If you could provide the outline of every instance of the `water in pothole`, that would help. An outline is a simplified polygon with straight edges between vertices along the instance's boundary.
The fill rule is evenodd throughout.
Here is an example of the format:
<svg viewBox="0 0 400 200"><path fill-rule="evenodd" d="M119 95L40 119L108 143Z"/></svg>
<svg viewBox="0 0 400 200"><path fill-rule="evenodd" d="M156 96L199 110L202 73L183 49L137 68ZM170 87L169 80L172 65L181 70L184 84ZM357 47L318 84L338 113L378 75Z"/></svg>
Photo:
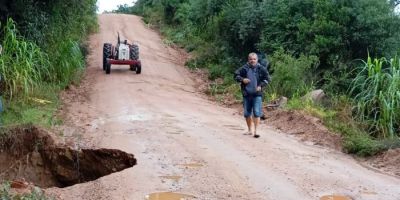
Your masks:
<svg viewBox="0 0 400 200"><path fill-rule="evenodd" d="M181 176L160 176L161 179L165 179L172 180L176 182L177 182L183 177Z"/></svg>
<svg viewBox="0 0 400 200"><path fill-rule="evenodd" d="M159 193L154 193L150 194L145 197L146 200L187 200L195 198L194 196L190 195L177 193L169 192L161 192Z"/></svg>
<svg viewBox="0 0 400 200"><path fill-rule="evenodd" d="M328 196L324 196L319 199L321 200L352 200L352 198L346 196L338 195L326 195Z"/></svg>

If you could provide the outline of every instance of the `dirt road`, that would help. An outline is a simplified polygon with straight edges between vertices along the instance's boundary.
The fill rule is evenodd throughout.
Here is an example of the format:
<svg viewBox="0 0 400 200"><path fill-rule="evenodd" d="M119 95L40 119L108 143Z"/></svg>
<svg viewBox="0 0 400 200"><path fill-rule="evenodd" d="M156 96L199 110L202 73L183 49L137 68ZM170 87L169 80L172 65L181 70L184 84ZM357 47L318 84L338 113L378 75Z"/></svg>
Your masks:
<svg viewBox="0 0 400 200"><path fill-rule="evenodd" d="M400 200L400 180L362 167L349 156L336 151L302 143L284 134L276 132L265 124L260 127L261 138L257 139L243 134L246 130L244 121L237 110L220 107L197 92L189 73L182 64L179 53L164 45L159 35L145 26L137 16L108 14L99 16L100 26L100 33L90 38L90 47L94 49L89 57L88 76L83 84L88 89L87 100L78 95L66 102L67 125L71 126L70 131L65 132L65 136L74 136L81 147L88 146L119 149L134 154L138 161L138 165L118 173L112 174L94 181L61 189L53 188L48 191L58 194L61 199L144 199L149 193L171 191L193 195L199 199L233 199L298 200L319 199L325 195L339 194L362 200ZM102 43L111 41L115 44L117 31L125 38L139 42L143 69L141 75L137 75L126 66L112 67L111 75L105 75L102 69Z"/></svg>

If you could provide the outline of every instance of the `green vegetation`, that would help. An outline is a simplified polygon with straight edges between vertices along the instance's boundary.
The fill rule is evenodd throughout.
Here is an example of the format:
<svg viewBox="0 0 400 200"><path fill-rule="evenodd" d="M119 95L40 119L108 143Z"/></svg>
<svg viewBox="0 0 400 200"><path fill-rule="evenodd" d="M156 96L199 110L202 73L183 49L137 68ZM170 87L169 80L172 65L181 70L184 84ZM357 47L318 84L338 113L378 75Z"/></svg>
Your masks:
<svg viewBox="0 0 400 200"><path fill-rule="evenodd" d="M0 186L0 199L5 200L45 200L52 199L47 197L46 197L44 193L40 190L42 189L36 187L34 188L33 189L31 193L20 195L22 194L12 194L14 193L10 192L11 188L9 183L5 183L1 185Z"/></svg>
<svg viewBox="0 0 400 200"><path fill-rule="evenodd" d="M10 98L17 95L22 95L27 96L33 92L34 88L37 88L39 83L46 78L50 78L50 63L47 56L37 45L32 42L27 41L23 38L19 36L13 20L9 19L4 29L4 36L3 45L4 51L1 56L0 65L0 73L4 81L4 89L2 92Z"/></svg>
<svg viewBox="0 0 400 200"><path fill-rule="evenodd" d="M356 115L359 120L367 125L370 131L374 136L384 138L388 137L393 138L399 133L400 127L400 59L396 57L388 61L384 58L380 59L374 59L368 58L366 63L360 70L356 77L353 81L352 86L351 93L354 97L354 102L356 106Z"/></svg>
<svg viewBox="0 0 400 200"><path fill-rule="evenodd" d="M86 47L84 43L88 35L97 30L96 0L49 1L45 0L6 0L0 7L0 43L4 49L0 57L0 74L2 78L0 84L0 94L5 105L5 112L1 113L0 124L5 125L24 123L31 123L50 126L60 122L53 117L58 105L58 93L71 83L77 83L81 77L85 64Z"/></svg>
<svg viewBox="0 0 400 200"><path fill-rule="evenodd" d="M348 1L294 0L284 0L280 1L266 0L138 0L134 7L122 6L119 12L140 14L146 23L159 29L166 37L165 41L176 43L193 54L194 58L187 63L189 68L206 68L209 73L209 79L213 81L208 92L220 99L231 93L237 100L241 99L239 89L232 79L232 72L246 61L247 54L252 51L270 55L269 60L271 64L269 69L273 80L266 93L267 100L273 100L282 95L289 97L288 109L300 109L318 117L332 130L342 133L344 140L344 147L347 152L367 156L389 148L398 147L400 133L399 120L399 58L390 59L400 51L400 15L394 10L399 1L361 0ZM315 88L323 88L330 100L320 105L309 101L305 101L300 97ZM375 60L371 58L383 58Z"/></svg>
<svg viewBox="0 0 400 200"><path fill-rule="evenodd" d="M302 98L297 96L290 99L286 108L290 110L301 110L322 120L323 124L332 131L341 134L343 138L343 150L349 153L356 154L359 156L371 156L388 149L393 148L400 148L400 140L393 139L389 140L378 140L368 134L362 129L363 125L360 122L353 120L352 113L351 99L345 96L335 97L329 101L329 106L318 105L309 100L305 100Z"/></svg>
<svg viewBox="0 0 400 200"><path fill-rule="evenodd" d="M284 52L282 48L273 54L271 58L272 66L271 64L270 70L274 72L273 75L273 81L270 86L269 93L277 93L285 96L292 97L296 95L300 96L306 94L313 86L312 76L315 71L318 64L318 58L315 56L307 56L301 55L297 58L291 55Z"/></svg>
<svg viewBox="0 0 400 200"><path fill-rule="evenodd" d="M54 115L58 108L59 104L59 99L58 94L60 90L59 86L44 85L44 86L38 89L35 89L35 93L32 97L28 97L20 99L15 99L11 101L6 102L7 108L6 112L2 114L0 123L4 125L33 124L38 125L44 127L49 127L61 124L61 121L54 116Z"/></svg>
<svg viewBox="0 0 400 200"><path fill-rule="evenodd" d="M112 11L112 12L116 13L127 14L131 14L133 11L133 7L132 7L127 4L122 4L124 5L118 5L117 9Z"/></svg>

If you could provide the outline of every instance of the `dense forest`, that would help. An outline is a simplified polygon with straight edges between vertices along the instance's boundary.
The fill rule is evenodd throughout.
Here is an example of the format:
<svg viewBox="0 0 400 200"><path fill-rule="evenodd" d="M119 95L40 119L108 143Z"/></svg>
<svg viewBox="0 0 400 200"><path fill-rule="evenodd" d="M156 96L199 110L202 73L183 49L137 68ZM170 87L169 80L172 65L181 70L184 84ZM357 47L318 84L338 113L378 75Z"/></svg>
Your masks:
<svg viewBox="0 0 400 200"><path fill-rule="evenodd" d="M347 151L367 155L376 153L381 149L394 147L393 140L397 142L400 134L400 61L398 55L400 48L400 17L398 7L400 1L363 0L227 0L138 0L133 7L122 5L115 12L136 14L143 16L143 20L150 25L161 30L166 37L166 43L173 42L184 48L195 57L186 64L191 68L207 68L210 80L217 80L210 86L211 94L224 96L225 93L235 93L240 100L239 88L235 86L232 76L233 71L244 63L249 52L256 52L266 57L270 62L269 70L273 80L266 92L267 102L282 95L291 98L295 108L305 108L304 101L297 100L309 91L321 88L328 94L330 101L322 105L311 105L325 114L320 114L327 125L345 136ZM390 142L380 143L375 141L381 141L391 137Z"/></svg>

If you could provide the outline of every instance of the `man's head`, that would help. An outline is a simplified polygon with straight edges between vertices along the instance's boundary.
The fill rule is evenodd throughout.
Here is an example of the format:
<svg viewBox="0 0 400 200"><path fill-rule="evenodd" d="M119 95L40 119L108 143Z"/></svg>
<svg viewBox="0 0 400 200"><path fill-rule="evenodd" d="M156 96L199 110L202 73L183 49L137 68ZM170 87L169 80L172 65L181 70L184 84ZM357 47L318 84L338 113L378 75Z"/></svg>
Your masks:
<svg viewBox="0 0 400 200"><path fill-rule="evenodd" d="M250 53L248 56L248 63L253 66L255 66L258 62L258 57L256 53Z"/></svg>

